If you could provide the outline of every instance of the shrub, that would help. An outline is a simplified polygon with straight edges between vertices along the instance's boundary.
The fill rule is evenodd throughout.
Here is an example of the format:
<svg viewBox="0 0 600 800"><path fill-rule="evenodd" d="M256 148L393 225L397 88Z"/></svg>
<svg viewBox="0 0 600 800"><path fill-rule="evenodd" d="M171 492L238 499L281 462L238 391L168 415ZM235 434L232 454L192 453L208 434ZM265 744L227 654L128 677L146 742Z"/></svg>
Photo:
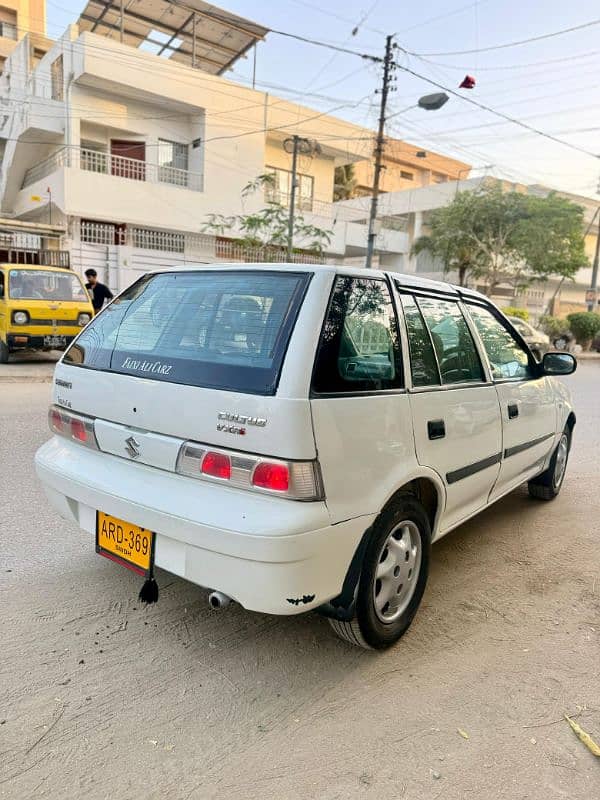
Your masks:
<svg viewBox="0 0 600 800"><path fill-rule="evenodd" d="M552 341L568 333L569 329L568 321L565 319L549 315L542 315L539 320L539 327L549 336Z"/></svg>
<svg viewBox="0 0 600 800"><path fill-rule="evenodd" d="M527 322L530 315L528 310L526 309L508 306L502 309L503 313L507 316L517 317Z"/></svg>
<svg viewBox="0 0 600 800"><path fill-rule="evenodd" d="M592 340L597 332L600 331L600 314L593 312L578 312L567 315L570 328L577 340L584 350L589 349Z"/></svg>

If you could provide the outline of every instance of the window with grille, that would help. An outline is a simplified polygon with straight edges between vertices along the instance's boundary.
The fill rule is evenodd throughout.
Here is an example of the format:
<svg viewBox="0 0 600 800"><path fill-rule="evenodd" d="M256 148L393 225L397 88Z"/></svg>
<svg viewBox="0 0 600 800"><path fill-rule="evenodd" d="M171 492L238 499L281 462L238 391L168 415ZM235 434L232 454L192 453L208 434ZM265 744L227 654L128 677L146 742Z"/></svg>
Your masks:
<svg viewBox="0 0 600 800"><path fill-rule="evenodd" d="M179 253L183 253L185 249L185 235L181 233L141 228L133 228L133 246L143 249L158 250Z"/></svg>
<svg viewBox="0 0 600 800"><path fill-rule="evenodd" d="M287 207L290 203L292 182L292 171L268 166L266 168L268 174L273 174L273 183L266 186L265 191L266 199L270 202L275 202ZM313 206L314 186L314 177L300 173L296 173L297 187L296 185L295 204L297 209L311 211Z"/></svg>
<svg viewBox="0 0 600 800"><path fill-rule="evenodd" d="M158 149L159 181L166 183L172 183L178 185L187 185L188 155L188 145L159 138Z"/></svg>
<svg viewBox="0 0 600 800"><path fill-rule="evenodd" d="M64 100L64 78L63 57L61 55L51 63L50 72L51 70L51 95L52 99L60 101Z"/></svg>
<svg viewBox="0 0 600 800"><path fill-rule="evenodd" d="M16 41L18 37L17 34L17 14L15 10L0 6L0 37L11 39Z"/></svg>

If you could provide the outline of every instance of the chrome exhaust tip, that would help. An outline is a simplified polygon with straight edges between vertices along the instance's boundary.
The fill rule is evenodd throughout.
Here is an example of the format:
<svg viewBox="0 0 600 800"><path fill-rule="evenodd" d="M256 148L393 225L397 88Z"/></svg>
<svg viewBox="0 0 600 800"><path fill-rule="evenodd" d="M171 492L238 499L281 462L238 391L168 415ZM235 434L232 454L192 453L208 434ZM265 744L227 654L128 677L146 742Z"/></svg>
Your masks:
<svg viewBox="0 0 600 800"><path fill-rule="evenodd" d="M211 607L216 610L224 608L230 604L231 598L223 593L218 591L214 591L209 594L208 600Z"/></svg>

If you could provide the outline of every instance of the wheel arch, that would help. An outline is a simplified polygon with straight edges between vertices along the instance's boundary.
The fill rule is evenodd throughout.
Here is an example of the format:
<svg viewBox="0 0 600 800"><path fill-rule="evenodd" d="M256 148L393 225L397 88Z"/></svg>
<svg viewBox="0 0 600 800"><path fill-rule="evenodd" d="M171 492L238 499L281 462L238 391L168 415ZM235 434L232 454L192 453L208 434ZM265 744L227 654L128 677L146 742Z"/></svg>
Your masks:
<svg viewBox="0 0 600 800"><path fill-rule="evenodd" d="M402 496L414 497L423 505L430 523L432 541L435 540L441 514L445 504L445 492L439 476L434 473L418 473L406 480L388 496L375 520L364 532L352 558L346 574L340 594L317 609L321 613L326 616L341 620L348 620L353 618L356 592L361 573L364 555L376 521L388 508Z"/></svg>

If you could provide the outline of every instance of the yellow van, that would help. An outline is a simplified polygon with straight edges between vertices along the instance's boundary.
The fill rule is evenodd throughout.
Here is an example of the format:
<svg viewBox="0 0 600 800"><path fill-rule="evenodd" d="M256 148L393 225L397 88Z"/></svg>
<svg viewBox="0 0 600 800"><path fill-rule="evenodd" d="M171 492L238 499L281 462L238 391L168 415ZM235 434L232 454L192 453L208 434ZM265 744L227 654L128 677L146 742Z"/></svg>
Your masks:
<svg viewBox="0 0 600 800"><path fill-rule="evenodd" d="M22 351L64 349L90 320L94 313L90 298L78 275L67 269L19 264L0 264L0 363L8 363L9 353Z"/></svg>

